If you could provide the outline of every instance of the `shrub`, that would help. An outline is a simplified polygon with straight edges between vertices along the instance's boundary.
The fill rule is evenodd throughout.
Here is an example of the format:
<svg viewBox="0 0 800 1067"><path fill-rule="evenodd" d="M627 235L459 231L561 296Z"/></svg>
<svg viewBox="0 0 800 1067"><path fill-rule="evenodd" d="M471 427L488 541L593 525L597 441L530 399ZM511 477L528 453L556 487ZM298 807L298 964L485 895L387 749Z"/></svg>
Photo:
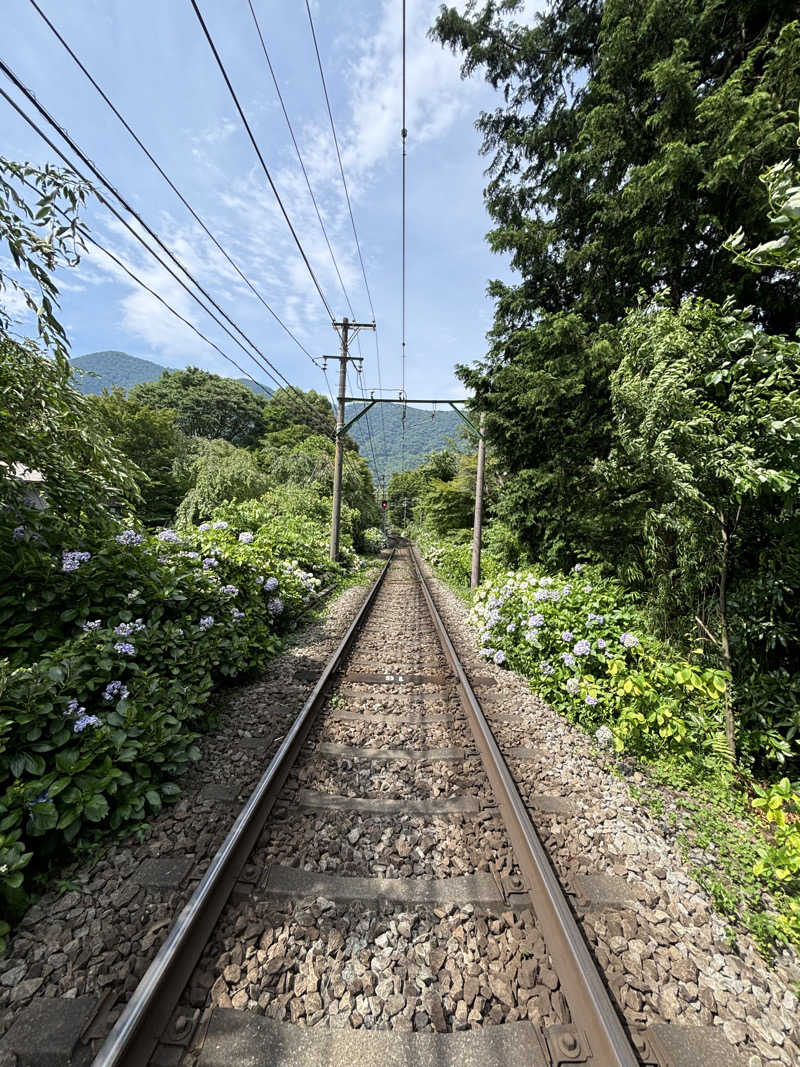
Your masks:
<svg viewBox="0 0 800 1067"><path fill-rule="evenodd" d="M720 701L725 689L726 674L677 657L643 628L642 619L621 586L593 568L578 566L571 575L540 575L533 571L507 572L477 590L470 620L481 630L482 655L526 675L546 700L591 730L605 724L612 729L616 747L645 755L686 753L707 747L718 753L722 723Z"/></svg>

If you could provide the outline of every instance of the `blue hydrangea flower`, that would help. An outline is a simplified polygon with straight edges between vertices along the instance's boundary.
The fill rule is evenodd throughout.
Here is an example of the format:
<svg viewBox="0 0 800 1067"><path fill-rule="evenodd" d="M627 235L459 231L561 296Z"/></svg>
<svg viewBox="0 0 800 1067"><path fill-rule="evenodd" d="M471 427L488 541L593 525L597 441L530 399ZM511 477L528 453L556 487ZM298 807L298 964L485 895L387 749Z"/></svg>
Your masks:
<svg viewBox="0 0 800 1067"><path fill-rule="evenodd" d="M67 714L76 715L81 715L86 711L85 707L79 705L79 701L75 698L71 698L67 705Z"/></svg>
<svg viewBox="0 0 800 1067"><path fill-rule="evenodd" d="M239 534L238 539L240 543L245 544L251 544L254 540L254 536L252 532L248 531L244 531Z"/></svg>
<svg viewBox="0 0 800 1067"><path fill-rule="evenodd" d="M203 568L207 570L210 569L219 567L218 561L212 557L208 557L203 559Z"/></svg>
<svg viewBox="0 0 800 1067"><path fill-rule="evenodd" d="M581 563L576 563L573 568L573 571L579 573L581 572L583 568L583 564Z"/></svg>
<svg viewBox="0 0 800 1067"><path fill-rule="evenodd" d="M561 653L560 657L565 665L569 667L574 667L576 663L574 655L570 652Z"/></svg>
<svg viewBox="0 0 800 1067"><path fill-rule="evenodd" d="M549 600L549 592L545 589L538 589L533 596L535 600L540 602Z"/></svg>
<svg viewBox="0 0 800 1067"><path fill-rule="evenodd" d="M600 625L604 624L605 620L604 616L597 614L593 613L589 613L587 617L587 627L591 626L594 622Z"/></svg>
<svg viewBox="0 0 800 1067"><path fill-rule="evenodd" d="M214 617L210 615L202 616L198 624L201 630L206 630L210 628L214 623Z"/></svg>
<svg viewBox="0 0 800 1067"><path fill-rule="evenodd" d="M625 632L620 636L619 641L624 647L629 649L639 645L639 639L634 635L628 632Z"/></svg>
<svg viewBox="0 0 800 1067"><path fill-rule="evenodd" d="M237 596L239 591L235 585L229 584L221 587L221 592L226 595L233 596Z"/></svg>
<svg viewBox="0 0 800 1067"><path fill-rule="evenodd" d="M123 655L134 656L136 652L135 646L129 642L118 642L114 644L114 649L118 654Z"/></svg>
<svg viewBox="0 0 800 1067"><path fill-rule="evenodd" d="M581 638L573 647L573 653L578 656L588 656L591 650L590 641Z"/></svg>
<svg viewBox="0 0 800 1067"><path fill-rule="evenodd" d="M271 592L278 588L279 583L277 577L270 576L265 580L264 584L264 588L266 592Z"/></svg>
<svg viewBox="0 0 800 1067"><path fill-rule="evenodd" d="M480 655L486 658L492 658L496 651L494 648L487 646L480 648Z"/></svg>
<svg viewBox="0 0 800 1067"><path fill-rule="evenodd" d="M574 636L572 632L568 631L564 631L561 635L562 641L569 642L573 640Z"/></svg>
<svg viewBox="0 0 800 1067"><path fill-rule="evenodd" d="M599 651L603 651L606 647L606 643L604 639L598 638L596 641L596 647Z"/></svg>
<svg viewBox="0 0 800 1067"><path fill-rule="evenodd" d="M504 663L506 659L505 653L502 649L498 649L494 654L493 658L493 662L498 665L500 665Z"/></svg>
<svg viewBox="0 0 800 1067"><path fill-rule="evenodd" d="M585 699L585 703L589 706L596 706L598 703L598 697L591 695L587 695Z"/></svg>
<svg viewBox="0 0 800 1067"><path fill-rule="evenodd" d="M94 631L100 628L102 624L101 619L86 621L82 626L83 632L89 632Z"/></svg>
<svg viewBox="0 0 800 1067"><path fill-rule="evenodd" d="M555 671L555 669L551 663L546 660L540 661L540 670L543 675L547 676L552 675Z"/></svg>
<svg viewBox="0 0 800 1067"><path fill-rule="evenodd" d="M510 622L506 628L506 633L511 633L515 632L516 628L516 623L514 622Z"/></svg>
<svg viewBox="0 0 800 1067"><path fill-rule="evenodd" d="M81 732L88 727L93 727L101 725L101 721L96 715L82 715L75 723L73 728L75 733Z"/></svg>
<svg viewBox="0 0 800 1067"><path fill-rule="evenodd" d="M103 695L104 700L110 701L116 698L123 700L128 698L129 694L128 689L121 680L116 680L109 683L104 690Z"/></svg>
<svg viewBox="0 0 800 1067"><path fill-rule="evenodd" d="M62 553L62 572L73 572L77 570L81 563L88 561L91 557L91 553L83 551L70 551L64 550Z"/></svg>
<svg viewBox="0 0 800 1067"><path fill-rule="evenodd" d="M114 627L114 634L118 636L130 636L134 631L133 623L123 622Z"/></svg>
<svg viewBox="0 0 800 1067"><path fill-rule="evenodd" d="M283 613L284 605L282 599L276 596L269 599L267 604L267 608L270 613L275 615Z"/></svg>
<svg viewBox="0 0 800 1067"><path fill-rule="evenodd" d="M25 525L19 525L13 529L12 534L12 539L15 541L23 540L25 537Z"/></svg>
<svg viewBox="0 0 800 1067"><path fill-rule="evenodd" d="M229 524L225 521L216 521L212 523L212 528L216 530L222 530L227 529Z"/></svg>
<svg viewBox="0 0 800 1067"><path fill-rule="evenodd" d="M127 546L135 546L141 544L144 540L144 536L131 529L127 529L114 537L119 544Z"/></svg>
<svg viewBox="0 0 800 1067"><path fill-rule="evenodd" d="M157 537L160 541L172 543L176 543L180 541L180 538L176 532L170 529L163 529L157 535Z"/></svg>
<svg viewBox="0 0 800 1067"><path fill-rule="evenodd" d="M198 532L208 532L211 528L211 524L207 522L203 522L205 523L200 524L198 528Z"/></svg>
<svg viewBox="0 0 800 1067"><path fill-rule="evenodd" d="M234 608L231 612L231 616L233 620L237 621L240 619L245 617L245 612Z"/></svg>
<svg viewBox="0 0 800 1067"><path fill-rule="evenodd" d="M540 627L545 625L545 619L542 614L536 613L529 616L528 623L530 627Z"/></svg>

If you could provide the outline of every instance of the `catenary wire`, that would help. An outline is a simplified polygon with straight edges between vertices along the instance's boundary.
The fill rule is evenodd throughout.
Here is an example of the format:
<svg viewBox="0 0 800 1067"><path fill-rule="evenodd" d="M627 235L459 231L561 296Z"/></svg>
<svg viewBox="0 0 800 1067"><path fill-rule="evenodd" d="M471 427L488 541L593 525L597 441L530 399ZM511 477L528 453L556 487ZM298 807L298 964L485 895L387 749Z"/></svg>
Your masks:
<svg viewBox="0 0 800 1067"><path fill-rule="evenodd" d="M35 0L29 0L32 6L123 126L164 180L216 247L274 319L302 351L314 362L314 357L274 310L211 231L207 225L177 187L89 71L59 31L54 25Z"/></svg>
<svg viewBox="0 0 800 1067"><path fill-rule="evenodd" d="M290 392L297 394L298 398L313 415L317 414L304 396L252 342L247 341L255 350L258 356L249 351L242 343L197 296L186 283L157 253L98 190L93 190L98 199L125 227L131 234L173 278L188 294L243 351L254 362L275 382L275 377L266 367L270 367L283 382ZM87 184L91 184L41 128L10 96L6 91L0 88L0 94L23 119L72 171ZM13 74L0 59L0 68L25 94L35 105L40 112L47 115L32 95ZM102 176L54 121L48 118L49 122L54 126L81 158L86 161L90 169L103 181ZM180 268L205 295L205 291L194 279L190 273L167 249L167 251ZM141 224L146 226L133 211L129 209ZM212 298L208 297L211 303L217 307ZM220 309L220 313L226 318L228 317ZM125 203L116 193L120 202ZM228 319L237 330L235 323ZM258 357L264 360L263 364Z"/></svg>
<svg viewBox="0 0 800 1067"><path fill-rule="evenodd" d="M308 258L281 198L233 86L196 1L190 0L191 4L234 103L270 186L303 260L331 321L335 323L335 317Z"/></svg>
<svg viewBox="0 0 800 1067"><path fill-rule="evenodd" d="M306 8L326 106L348 210L360 265L373 321L376 353L376 366L378 381L378 387L382 390L381 364L375 311L368 281L350 198L337 134L316 34L313 18L308 0L306 0ZM382 431L385 443L386 437L384 416L382 406L380 413ZM365 416L369 427L369 415Z"/></svg>

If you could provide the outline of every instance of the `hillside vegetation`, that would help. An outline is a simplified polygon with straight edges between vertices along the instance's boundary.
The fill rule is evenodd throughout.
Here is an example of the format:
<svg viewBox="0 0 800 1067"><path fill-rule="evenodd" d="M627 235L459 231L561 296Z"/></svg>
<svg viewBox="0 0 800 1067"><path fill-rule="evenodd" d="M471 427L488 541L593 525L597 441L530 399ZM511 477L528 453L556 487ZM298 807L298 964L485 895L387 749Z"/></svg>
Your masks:
<svg viewBox="0 0 800 1067"><path fill-rule="evenodd" d="M155 381L165 372L173 369L120 351L108 350L86 354L69 360L73 367L80 372L75 377L75 386L81 392L87 395L95 395L118 388L127 390L141 383ZM269 396L273 390L248 378L233 379L254 392Z"/></svg>

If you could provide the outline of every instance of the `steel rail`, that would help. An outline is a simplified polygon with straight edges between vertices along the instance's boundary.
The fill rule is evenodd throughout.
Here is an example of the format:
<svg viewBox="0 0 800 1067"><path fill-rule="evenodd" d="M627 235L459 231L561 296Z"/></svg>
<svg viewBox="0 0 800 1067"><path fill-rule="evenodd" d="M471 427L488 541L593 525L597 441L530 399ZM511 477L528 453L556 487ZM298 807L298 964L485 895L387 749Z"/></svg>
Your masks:
<svg viewBox="0 0 800 1067"><path fill-rule="evenodd" d="M223 843L212 859L203 877L185 906L94 1060L92 1067L145 1067L172 1016L184 988L245 864L263 829L267 818L316 717L333 676L347 653L381 586L395 553L393 548L390 556L291 728L258 784L242 809Z"/></svg>
<svg viewBox="0 0 800 1067"><path fill-rule="evenodd" d="M637 1067L641 1062L633 1042L626 1032L569 905L568 901L495 739L494 735L465 673L424 578L414 546L410 544L410 554L427 605L447 659L458 679L462 702L477 746L511 839L516 860L527 882L536 917L549 952L554 961L575 1025L585 1032L593 1061L606 1067Z"/></svg>

